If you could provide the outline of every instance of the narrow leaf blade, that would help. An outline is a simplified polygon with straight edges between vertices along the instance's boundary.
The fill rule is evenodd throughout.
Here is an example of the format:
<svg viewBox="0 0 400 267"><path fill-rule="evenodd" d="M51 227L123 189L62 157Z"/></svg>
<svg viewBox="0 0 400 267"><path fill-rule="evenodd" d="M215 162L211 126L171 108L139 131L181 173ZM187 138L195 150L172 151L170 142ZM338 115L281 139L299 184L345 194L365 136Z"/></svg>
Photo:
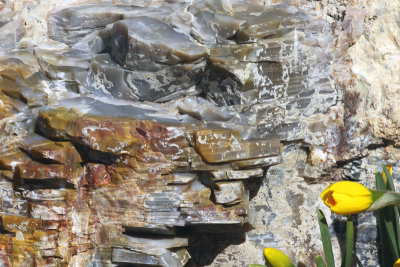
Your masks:
<svg viewBox="0 0 400 267"><path fill-rule="evenodd" d="M316 263L317 267L327 267L321 256L318 255L316 258Z"/></svg>
<svg viewBox="0 0 400 267"><path fill-rule="evenodd" d="M356 262L359 267L363 267L363 266L360 260L354 251L353 252L353 258L354 258Z"/></svg>
<svg viewBox="0 0 400 267"><path fill-rule="evenodd" d="M399 211L398 207L390 207L387 209L389 214L391 223L392 223L395 236L396 245L397 245L395 249L396 249L397 254L395 256L399 257L400 241L400 234L399 215ZM386 178L387 176L387 188L392 191L396 191L395 190L394 184L392 176L387 168L385 164L383 164L383 173L384 171Z"/></svg>
<svg viewBox="0 0 400 267"><path fill-rule="evenodd" d="M382 174L379 172L378 171L375 175L376 182L376 186L377 190L384 191L386 191L386 186L384 181L383 178Z"/></svg>
<svg viewBox="0 0 400 267"><path fill-rule="evenodd" d="M329 231L329 227L328 227L326 219L323 213L319 208L317 211L318 216L318 220L321 234L321 238L323 246L325 257L326 262L328 267L335 267L334 257L332 248L331 237Z"/></svg>
<svg viewBox="0 0 400 267"><path fill-rule="evenodd" d="M396 237L390 222L390 217L388 209L390 209L393 207L385 207L385 208L378 210L378 226L381 240L380 245L381 243L382 254L383 266L391 266L393 262L397 259L396 254L398 253L398 249L396 249L396 240L391 239ZM387 190L386 185L383 179L382 173L378 172L375 175L376 180L376 184L377 190ZM392 177L386 176L390 178ZM388 234L391 233L391 235Z"/></svg>
<svg viewBox="0 0 400 267"><path fill-rule="evenodd" d="M393 262L392 249L388 248L387 244L391 243L387 234L387 233L385 225L385 212L381 209L382 210L378 210L378 225L380 236L380 240L382 255L383 266L390 266L390 263Z"/></svg>
<svg viewBox="0 0 400 267"><path fill-rule="evenodd" d="M393 210L392 212L393 207L386 207L382 209L384 221L385 229L385 231L388 237L389 241L387 244L389 244L390 249L394 258L395 259L399 258L399 251L397 241L397 237L395 231L395 225L394 227L395 222L393 222Z"/></svg>

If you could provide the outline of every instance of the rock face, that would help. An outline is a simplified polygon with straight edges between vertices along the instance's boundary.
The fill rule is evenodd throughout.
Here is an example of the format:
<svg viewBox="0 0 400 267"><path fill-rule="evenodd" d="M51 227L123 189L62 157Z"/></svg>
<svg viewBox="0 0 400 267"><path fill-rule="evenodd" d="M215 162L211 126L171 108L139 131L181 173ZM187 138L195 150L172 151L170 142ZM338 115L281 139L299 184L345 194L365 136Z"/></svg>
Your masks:
<svg viewBox="0 0 400 267"><path fill-rule="evenodd" d="M372 187L373 175L382 158L397 166L399 137L397 79L390 77L397 69L400 4L393 0L373 5L360 0L351 2L287 1L230 0L158 1L65 1L56 8L52 1L16 1L0 3L0 256L1 266L239 266L263 262L262 247L269 246L283 250L298 264L312 265L322 250L315 214L316 207L326 210L317 198L329 180L354 179ZM364 234L355 247L365 266L376 266L380 263L375 259L377 239L372 216L359 216L358 231ZM332 215L330 221L337 238L343 233L340 219ZM334 238L334 247L339 262L341 242Z"/></svg>
<svg viewBox="0 0 400 267"><path fill-rule="evenodd" d="M5 265L20 266L55 264L69 264L78 262L95 263L100 256L102 262L143 264L169 266L183 266L190 258L187 249L189 242L188 237L176 237L178 228L200 225L216 225L213 231L226 232L219 225L236 225L242 227L249 221L248 199L249 195L248 180L263 176L263 167L279 163L280 143L278 139L256 140L243 140L237 131L225 129L209 129L199 121L183 122L174 114L158 106L114 100L109 104L97 99L80 97L61 101L57 106L41 109L36 120L37 134L30 135L14 148L3 152L0 158L4 183L10 189L3 196L3 227L8 233L1 235L10 240L4 246L15 247L14 238L24 253L16 249L11 253L3 249L6 256ZM140 233L156 235L158 239L135 237ZM38 243L43 242L51 237L52 242L44 244L37 249ZM257 159L261 164L248 164ZM47 250L44 257L41 250Z"/></svg>

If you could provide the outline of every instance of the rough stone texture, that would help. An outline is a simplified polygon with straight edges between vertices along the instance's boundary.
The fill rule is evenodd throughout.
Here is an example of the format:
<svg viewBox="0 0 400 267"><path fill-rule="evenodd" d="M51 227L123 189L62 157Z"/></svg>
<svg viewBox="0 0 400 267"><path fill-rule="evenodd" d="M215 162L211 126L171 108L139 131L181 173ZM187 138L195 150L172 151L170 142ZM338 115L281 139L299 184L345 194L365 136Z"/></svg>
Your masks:
<svg viewBox="0 0 400 267"><path fill-rule="evenodd" d="M322 250L315 210L320 207L325 213L334 235L333 243L337 261L343 246L344 217L332 215L319 199L319 194L330 182L342 179L356 180L373 188L373 175L384 161L394 165L394 178L399 185L400 101L399 61L400 57L400 3L396 1L339 0L335 1L224 0L220 1L97 1L93 0L39 1L0 1L0 173L1 225L0 242L1 266L102 266L132 264L171 266L245 266L251 263L263 263L262 248L266 246L276 247L287 253L295 263L311 266ZM373 213L357 216L356 251L365 266L378 266L377 249L378 240Z"/></svg>
<svg viewBox="0 0 400 267"><path fill-rule="evenodd" d="M349 56L353 63L351 67L351 72L355 77L353 86L354 90L353 94L359 96L359 102L357 111L357 118L360 118L362 124L374 138L391 140L397 145L399 145L399 117L400 111L397 103L400 86L400 81L398 76L393 74L398 73L400 67L399 63L400 51L400 27L398 19L398 15L400 11L400 4L397 2L393 2L385 13L380 6L373 8L368 12L374 12L380 14L370 24L366 31L348 51ZM366 88L374 88L374 90L366 90ZM367 108L360 108L363 106Z"/></svg>

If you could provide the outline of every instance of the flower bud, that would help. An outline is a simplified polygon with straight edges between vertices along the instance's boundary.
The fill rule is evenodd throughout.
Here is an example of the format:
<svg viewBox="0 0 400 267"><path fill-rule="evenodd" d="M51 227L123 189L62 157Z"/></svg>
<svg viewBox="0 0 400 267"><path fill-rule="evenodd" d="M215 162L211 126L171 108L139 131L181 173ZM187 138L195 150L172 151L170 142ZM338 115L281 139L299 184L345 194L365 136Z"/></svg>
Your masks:
<svg viewBox="0 0 400 267"><path fill-rule="evenodd" d="M265 248L264 251L264 255L268 263L273 267L294 267L294 266L291 262L288 256L287 256L282 252L279 250L272 248Z"/></svg>
<svg viewBox="0 0 400 267"><path fill-rule="evenodd" d="M388 165L390 164L386 165L387 170L388 170L390 175L392 175L393 170L392 165ZM386 185L387 183L387 179L386 174L383 170L382 172L382 177L385 183Z"/></svg>
<svg viewBox="0 0 400 267"><path fill-rule="evenodd" d="M330 208L332 212L342 215L347 215L354 214L362 212L366 210L371 206L373 202L373 198L372 191L368 189L364 186L358 183L349 181L341 181L335 183L331 185L322 192L321 198L326 205Z"/></svg>

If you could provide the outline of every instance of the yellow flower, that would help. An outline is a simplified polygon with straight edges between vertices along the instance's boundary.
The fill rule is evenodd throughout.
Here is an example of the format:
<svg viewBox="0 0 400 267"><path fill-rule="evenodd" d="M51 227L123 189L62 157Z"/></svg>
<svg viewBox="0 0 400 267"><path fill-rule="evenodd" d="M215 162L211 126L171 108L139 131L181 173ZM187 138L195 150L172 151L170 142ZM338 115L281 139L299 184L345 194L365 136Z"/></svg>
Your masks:
<svg viewBox="0 0 400 267"><path fill-rule="evenodd" d="M273 267L294 267L294 266L291 262L288 256L287 256L282 252L279 250L272 248L265 248L264 251L264 255L269 264Z"/></svg>
<svg viewBox="0 0 400 267"><path fill-rule="evenodd" d="M388 172L389 170L389 172L391 176L393 171L392 169L392 165L388 165L390 164L386 165ZM387 184L387 179L386 175L384 171L382 171L382 176L385 184Z"/></svg>
<svg viewBox="0 0 400 267"><path fill-rule="evenodd" d="M330 208L332 212L343 215L347 215L354 214L362 212L366 210L374 203L372 193L369 189L358 183L349 181L341 181L331 185L322 192L321 198L326 205Z"/></svg>
<svg viewBox="0 0 400 267"><path fill-rule="evenodd" d="M394 263L393 267L400 267L400 258Z"/></svg>

